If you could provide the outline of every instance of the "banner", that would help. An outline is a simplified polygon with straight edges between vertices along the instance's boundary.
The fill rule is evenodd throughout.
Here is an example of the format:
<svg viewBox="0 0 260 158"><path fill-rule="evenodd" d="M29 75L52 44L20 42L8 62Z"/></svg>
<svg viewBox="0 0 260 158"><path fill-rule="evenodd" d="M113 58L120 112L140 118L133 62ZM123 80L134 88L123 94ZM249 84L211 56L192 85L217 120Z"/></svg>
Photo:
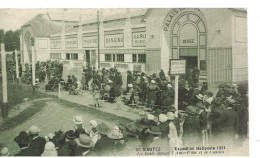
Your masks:
<svg viewBox="0 0 260 158"><path fill-rule="evenodd" d="M92 47L96 48L98 45L98 37L96 36L85 36L87 37L83 37L82 40L82 47L90 48L94 48Z"/></svg>
<svg viewBox="0 0 260 158"><path fill-rule="evenodd" d="M135 47L139 47L146 46L146 32L144 31L142 32L133 32L132 35L132 46Z"/></svg>

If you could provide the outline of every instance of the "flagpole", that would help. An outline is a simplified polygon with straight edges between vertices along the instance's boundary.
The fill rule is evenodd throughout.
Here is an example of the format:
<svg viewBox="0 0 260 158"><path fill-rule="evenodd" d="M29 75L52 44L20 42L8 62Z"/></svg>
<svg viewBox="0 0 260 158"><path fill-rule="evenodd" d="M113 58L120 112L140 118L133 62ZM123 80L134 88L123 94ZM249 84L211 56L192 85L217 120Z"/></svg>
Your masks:
<svg viewBox="0 0 260 158"><path fill-rule="evenodd" d="M98 34L98 69L100 69L100 24L99 15L99 11L97 11L97 20Z"/></svg>

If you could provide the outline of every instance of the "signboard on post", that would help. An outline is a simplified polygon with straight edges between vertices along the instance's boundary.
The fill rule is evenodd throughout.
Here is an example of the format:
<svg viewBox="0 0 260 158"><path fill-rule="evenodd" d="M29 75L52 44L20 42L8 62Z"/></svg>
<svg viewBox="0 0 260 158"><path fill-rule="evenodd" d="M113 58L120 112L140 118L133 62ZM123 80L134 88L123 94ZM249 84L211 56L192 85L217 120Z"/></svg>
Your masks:
<svg viewBox="0 0 260 158"><path fill-rule="evenodd" d="M170 75L176 75L185 74L186 72L186 60L175 59L171 59L170 62Z"/></svg>
<svg viewBox="0 0 260 158"><path fill-rule="evenodd" d="M180 73L181 74L185 74L186 72L186 60L174 59L170 59L170 75L175 75L175 87L174 94L175 92L174 106L176 110L175 113L175 117L178 117L178 88L179 90L178 85L178 81Z"/></svg>

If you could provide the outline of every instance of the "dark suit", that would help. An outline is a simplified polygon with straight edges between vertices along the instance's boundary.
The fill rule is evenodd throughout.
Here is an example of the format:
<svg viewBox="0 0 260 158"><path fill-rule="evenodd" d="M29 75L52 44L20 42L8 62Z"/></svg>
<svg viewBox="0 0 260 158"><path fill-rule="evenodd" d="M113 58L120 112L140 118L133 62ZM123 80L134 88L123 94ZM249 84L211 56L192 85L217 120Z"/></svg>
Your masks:
<svg viewBox="0 0 260 158"><path fill-rule="evenodd" d="M91 150L93 149L86 148L79 146L77 146L75 150L75 154L72 156L97 156L97 154L96 153Z"/></svg>
<svg viewBox="0 0 260 158"><path fill-rule="evenodd" d="M220 113L220 117L214 120L213 119L212 126L214 127L212 130L213 136L215 140L214 141L215 144L229 145L233 145L233 141L235 137L235 134L238 134L239 130L239 118L237 113L232 109L227 109L229 110L225 110Z"/></svg>
<svg viewBox="0 0 260 158"><path fill-rule="evenodd" d="M40 154L37 150L28 148L24 148L26 149L21 149L20 152L19 152L13 156L39 156Z"/></svg>
<svg viewBox="0 0 260 158"><path fill-rule="evenodd" d="M200 137L201 139L200 135L201 137L200 123L199 118L195 115L190 115L188 116L187 116L183 125L183 142L184 144L189 146L192 145L192 146L197 144L198 143L200 144L201 141Z"/></svg>
<svg viewBox="0 0 260 158"><path fill-rule="evenodd" d="M98 143L96 143L93 151L99 156L109 156L106 154L112 153L112 152L114 148L114 140L102 135L101 139L96 142Z"/></svg>
<svg viewBox="0 0 260 158"><path fill-rule="evenodd" d="M32 141L29 146L28 148L30 148L30 150L37 150L39 153L40 154L36 156L39 156L43 153L46 142L46 140L42 137L38 137L33 140Z"/></svg>

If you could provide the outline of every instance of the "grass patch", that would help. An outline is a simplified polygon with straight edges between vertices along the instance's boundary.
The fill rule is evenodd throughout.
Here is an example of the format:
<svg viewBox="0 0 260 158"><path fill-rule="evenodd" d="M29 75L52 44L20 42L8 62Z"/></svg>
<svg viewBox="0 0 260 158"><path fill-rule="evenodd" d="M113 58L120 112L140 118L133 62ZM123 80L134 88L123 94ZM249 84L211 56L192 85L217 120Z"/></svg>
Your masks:
<svg viewBox="0 0 260 158"><path fill-rule="evenodd" d="M46 100L40 100L42 101L37 101L33 102L33 105L20 112L20 113L15 116L11 118L9 118L0 125L0 131L9 130L7 129L12 129L25 122L25 121L33 116L42 110L46 105Z"/></svg>
<svg viewBox="0 0 260 158"><path fill-rule="evenodd" d="M85 111L91 114L92 115L100 116L99 117L100 119L109 120L113 122L122 124L126 124L134 121L123 117L117 116L116 115L101 111L94 108L93 108L86 106L81 105L76 103L74 103L64 100L55 99L55 101L59 103L64 106L75 109L81 111Z"/></svg>
<svg viewBox="0 0 260 158"><path fill-rule="evenodd" d="M34 93L33 95L33 90L31 86L20 84L18 84L8 83L7 87L8 99L8 109L10 110L15 107L15 105L22 103L24 98L29 98L29 100L33 100L36 99L49 97L54 98L52 97L54 96L43 93L40 92L35 89ZM2 103L3 98L2 89L2 83L0 83L1 88L0 91L0 100Z"/></svg>

